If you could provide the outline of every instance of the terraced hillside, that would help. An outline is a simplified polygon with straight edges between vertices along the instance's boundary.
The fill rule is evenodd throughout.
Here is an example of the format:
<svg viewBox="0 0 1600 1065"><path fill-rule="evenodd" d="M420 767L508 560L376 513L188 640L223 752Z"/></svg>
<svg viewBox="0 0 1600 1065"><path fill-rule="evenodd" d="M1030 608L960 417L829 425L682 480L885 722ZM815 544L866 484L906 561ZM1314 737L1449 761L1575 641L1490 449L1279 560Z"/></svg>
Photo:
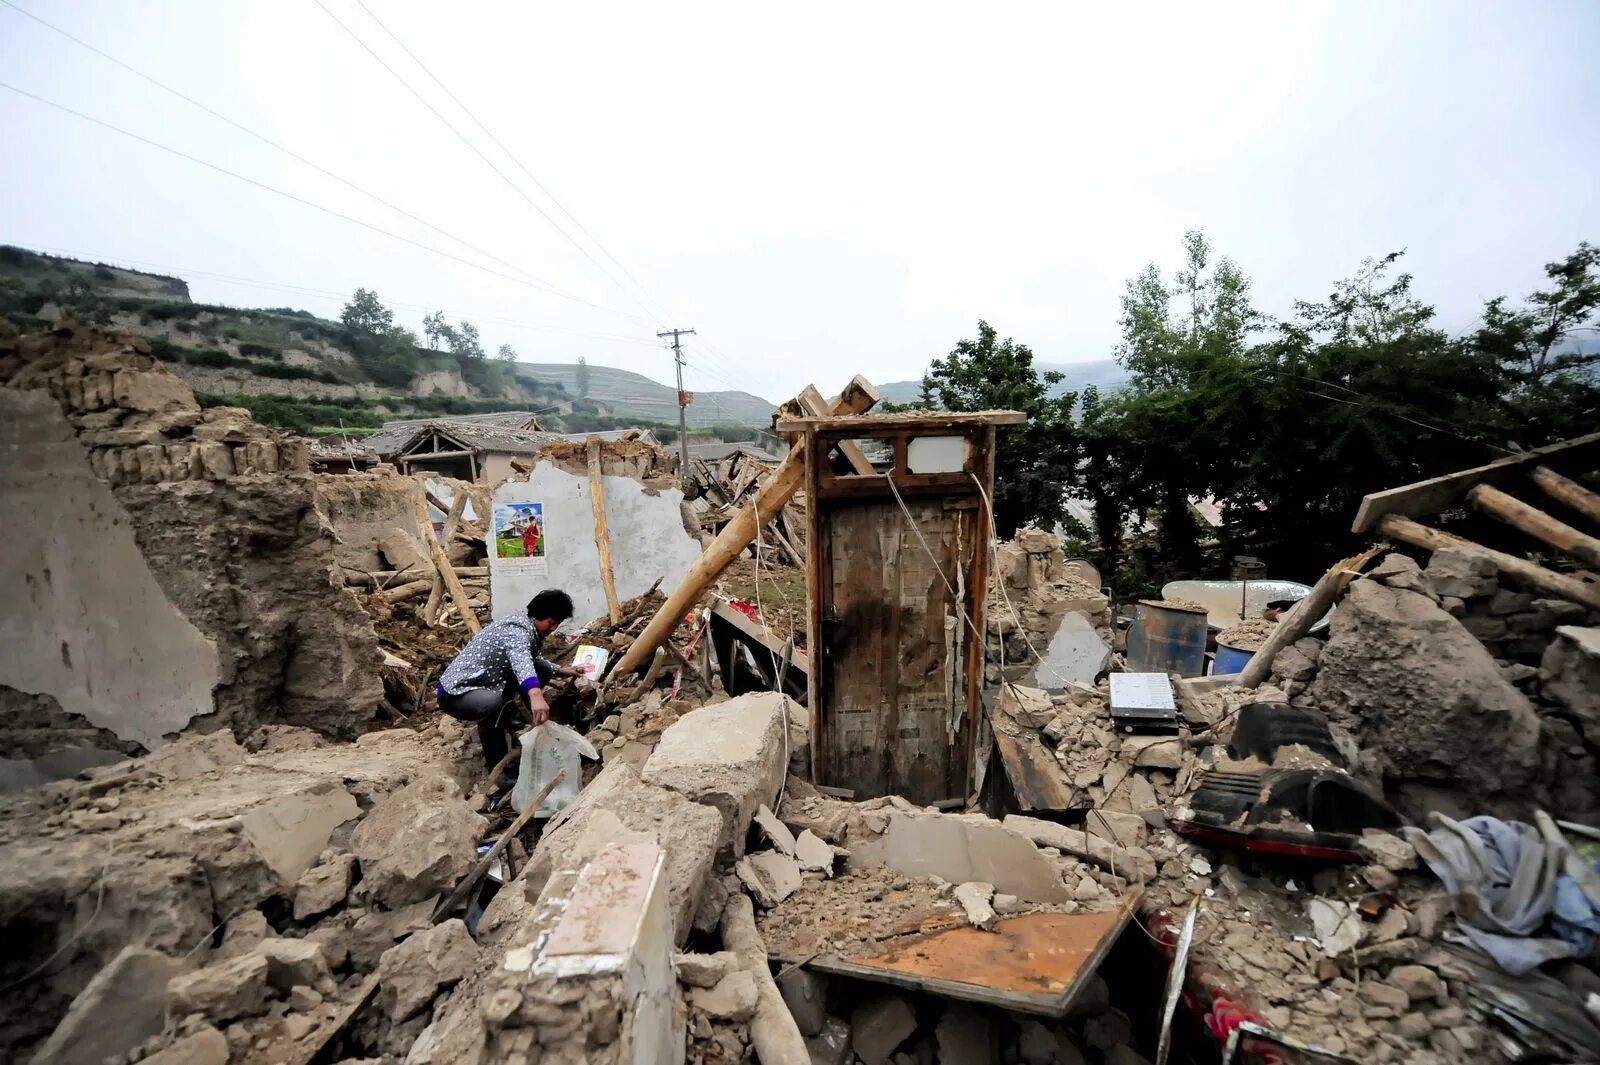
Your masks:
<svg viewBox="0 0 1600 1065"><path fill-rule="evenodd" d="M676 423L678 415L675 389L635 372L591 364L588 397L615 412L664 423ZM688 408L687 421L692 428L718 424L767 425L777 404L744 391L695 392L695 402ZM577 363L519 363L520 367L533 377L561 385L569 394L578 395Z"/></svg>

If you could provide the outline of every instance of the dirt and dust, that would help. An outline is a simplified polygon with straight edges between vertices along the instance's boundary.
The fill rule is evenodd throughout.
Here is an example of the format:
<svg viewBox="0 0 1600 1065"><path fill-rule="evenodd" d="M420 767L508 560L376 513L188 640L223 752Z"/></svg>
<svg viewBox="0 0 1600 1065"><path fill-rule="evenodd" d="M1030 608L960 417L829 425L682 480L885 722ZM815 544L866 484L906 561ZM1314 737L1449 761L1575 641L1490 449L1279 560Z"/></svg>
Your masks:
<svg viewBox="0 0 1600 1065"><path fill-rule="evenodd" d="M1217 635L1217 642L1240 650L1257 651L1276 628L1277 623L1263 618L1253 618L1242 621Z"/></svg>
<svg viewBox="0 0 1600 1065"><path fill-rule="evenodd" d="M1189 612L1208 613L1207 608L1202 604L1194 600L1178 597L1172 598L1138 600L1141 604L1161 608L1171 609Z"/></svg>

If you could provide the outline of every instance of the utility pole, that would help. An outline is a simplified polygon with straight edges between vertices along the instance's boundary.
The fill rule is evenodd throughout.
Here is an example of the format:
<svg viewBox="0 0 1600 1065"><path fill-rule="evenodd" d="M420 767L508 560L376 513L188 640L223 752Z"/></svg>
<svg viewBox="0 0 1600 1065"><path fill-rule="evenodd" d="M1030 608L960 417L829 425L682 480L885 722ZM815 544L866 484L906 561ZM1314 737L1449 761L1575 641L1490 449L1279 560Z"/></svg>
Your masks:
<svg viewBox="0 0 1600 1065"><path fill-rule="evenodd" d="M680 477L686 489L689 481L689 466L687 446L686 409L688 403L688 396L683 387L683 360L681 346L681 335L695 335L694 329L674 329L657 333L658 338L671 337L676 367L679 411L680 415Z"/></svg>

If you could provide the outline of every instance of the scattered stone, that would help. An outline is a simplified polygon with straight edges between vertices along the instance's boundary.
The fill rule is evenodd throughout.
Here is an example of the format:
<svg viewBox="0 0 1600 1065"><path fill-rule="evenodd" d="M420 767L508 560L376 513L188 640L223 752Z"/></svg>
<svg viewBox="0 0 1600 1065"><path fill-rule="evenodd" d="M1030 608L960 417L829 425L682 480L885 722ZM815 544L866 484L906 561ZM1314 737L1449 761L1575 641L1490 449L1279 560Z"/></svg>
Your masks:
<svg viewBox="0 0 1600 1065"><path fill-rule="evenodd" d="M324 1000L322 993L313 988L305 986L296 986L290 990L288 1001L290 1009L300 1012L308 1012L321 1005Z"/></svg>
<svg viewBox="0 0 1600 1065"><path fill-rule="evenodd" d="M303 921L330 911L343 903L351 883L355 860L354 855L340 854L331 861L311 868L301 875L295 885L293 913L296 921Z"/></svg>
<svg viewBox="0 0 1600 1065"><path fill-rule="evenodd" d="M796 837L785 824L784 825L763 802L758 808L753 820L760 827L777 851L788 857L796 857Z"/></svg>
<svg viewBox="0 0 1600 1065"><path fill-rule="evenodd" d="M897 995L890 994L865 1001L855 1007L850 1020L852 1046L857 1057L867 1065L885 1065L891 1054L916 1030L916 1021L913 1009L905 999Z"/></svg>
<svg viewBox="0 0 1600 1065"><path fill-rule="evenodd" d="M1107 1053L1115 1046L1128 1043L1132 1036L1132 1025L1127 1015L1118 1009L1108 1008L1104 1013L1086 1022L1083 1031L1085 1041L1092 1047Z"/></svg>
<svg viewBox="0 0 1600 1065"><path fill-rule="evenodd" d="M73 1000L50 1035L39 1046L32 1059L36 1065L99 1065L105 1058L122 1056L150 1037L162 1032L167 1009L167 982L183 970L183 963L143 947L127 946L95 974Z"/></svg>
<svg viewBox="0 0 1600 1065"><path fill-rule="evenodd" d="M1443 982L1435 971L1422 965L1400 965L1391 970L1385 978L1385 982L1405 993L1411 1002L1415 1003L1425 999L1431 999L1443 1004L1447 998L1446 988Z"/></svg>
<svg viewBox="0 0 1600 1065"><path fill-rule="evenodd" d="M360 972L369 972L377 967L382 956L401 938L430 927L432 912L437 900L430 898L394 911L375 911L363 913L350 928L347 940L348 955L353 966Z"/></svg>
<svg viewBox="0 0 1600 1065"><path fill-rule="evenodd" d="M802 878L799 863L775 850L744 856L735 864L735 873L756 902L765 909L775 908L801 886Z"/></svg>
<svg viewBox="0 0 1600 1065"><path fill-rule="evenodd" d="M712 989L695 989L690 996L690 1004L715 1019L732 1022L747 1022L757 1009L758 993L754 975L745 969L727 973Z"/></svg>
<svg viewBox="0 0 1600 1065"><path fill-rule="evenodd" d="M230 1057L229 1040L216 1028L207 1024L190 1034L184 1036L164 1049L142 1060L141 1065L226 1065Z"/></svg>
<svg viewBox="0 0 1600 1065"><path fill-rule="evenodd" d="M833 873L835 854L833 848L819 837L808 830L804 830L795 840L795 855L803 871L820 871L830 878Z"/></svg>
<svg viewBox="0 0 1600 1065"><path fill-rule="evenodd" d="M257 945L254 953L265 959L268 965L268 979L270 984L281 993L287 994L295 985L317 986L331 982L331 974L320 944L304 939L267 938Z"/></svg>
<svg viewBox="0 0 1600 1065"><path fill-rule="evenodd" d="M454 888L476 861L476 846L487 824L461 797L455 784L439 774L429 774L381 799L363 819L351 837L351 850L361 863L362 881L357 887L358 897L370 898L392 909L435 897Z"/></svg>
<svg viewBox="0 0 1600 1065"><path fill-rule="evenodd" d="M223 939L214 956L219 960L239 956L251 952L264 939L274 934L263 913L255 908L238 914L228 921L225 927Z"/></svg>
<svg viewBox="0 0 1600 1065"><path fill-rule="evenodd" d="M1360 852L1372 862L1391 872L1401 872L1416 869L1419 864L1414 846L1398 836L1368 828L1362 835L1359 845Z"/></svg>
<svg viewBox="0 0 1600 1065"><path fill-rule="evenodd" d="M992 906L996 913L1003 916L1023 912L1029 908L1027 903L1014 895L1003 893L996 893L991 901Z"/></svg>
<svg viewBox="0 0 1600 1065"><path fill-rule="evenodd" d="M801 968L793 968L781 974L776 981L781 995L803 1037L816 1037L822 1034L829 1018L826 1006L827 990L827 981L825 977Z"/></svg>
<svg viewBox="0 0 1600 1065"><path fill-rule="evenodd" d="M1122 736L1122 754L1125 759L1131 751L1134 766L1147 768L1180 769L1183 763L1183 751L1181 741L1177 738L1157 736L1134 736Z"/></svg>
<svg viewBox="0 0 1600 1065"><path fill-rule="evenodd" d="M1448 595L1465 599L1493 595L1498 588L1498 569L1493 560L1482 554L1457 548L1443 548L1433 553L1424 574L1435 594L1442 597Z"/></svg>
<svg viewBox="0 0 1600 1065"><path fill-rule="evenodd" d="M272 995L268 978L269 964L265 956L252 952L173 978L167 988L173 1012L180 1015L195 1012L202 1013L215 1022L265 1013Z"/></svg>
<svg viewBox="0 0 1600 1065"><path fill-rule="evenodd" d="M1433 1026L1424 1014L1417 1012L1411 1012L1401 1017L1397 1023L1396 1030L1399 1034L1409 1041L1420 1043L1425 1042L1431 1034Z"/></svg>
<svg viewBox="0 0 1600 1065"><path fill-rule="evenodd" d="M693 953L679 953L674 955L674 963L678 978L682 983L698 988L712 988L729 973L738 967L737 956L731 952L723 951L711 954Z"/></svg>
<svg viewBox="0 0 1600 1065"><path fill-rule="evenodd" d="M394 1021L405 1019L431 1002L441 988L452 986L466 976L477 960L478 950L461 919L453 918L407 939L384 954L378 967L379 994L385 1013Z"/></svg>
<svg viewBox="0 0 1600 1065"><path fill-rule="evenodd" d="M1399 886L1399 878L1395 873L1380 865L1365 866L1361 871L1362 878L1376 891L1383 892L1392 892Z"/></svg>
<svg viewBox="0 0 1600 1065"><path fill-rule="evenodd" d="M1272 673L1293 681L1307 681L1314 675L1317 669L1316 663L1309 658L1294 645L1283 647L1277 654L1272 661Z"/></svg>
<svg viewBox="0 0 1600 1065"><path fill-rule="evenodd" d="M1392 906L1385 910L1378 920L1368 927L1367 940L1372 943L1388 943L1397 940L1406 933L1408 923L1406 911L1398 906Z"/></svg>
<svg viewBox="0 0 1600 1065"><path fill-rule="evenodd" d="M1003 687L995 705L996 710L1007 715L1026 728L1041 729L1049 725L1058 715L1049 693L1042 689L1008 684Z"/></svg>
<svg viewBox="0 0 1600 1065"><path fill-rule="evenodd" d="M963 1065L991 1065L993 1058L993 1035L990 1015L982 1010L952 1003L941 1015L935 1028L935 1040L940 1062L959 1063Z"/></svg>
<svg viewBox="0 0 1600 1065"><path fill-rule="evenodd" d="M982 930L991 931L996 921L996 912L989 902L994 895L994 885L978 882L967 882L956 887L954 894L956 900L962 907L969 924Z"/></svg>
<svg viewBox="0 0 1600 1065"><path fill-rule="evenodd" d="M1030 1018L1021 1021L1018 1039L1018 1054L1024 1065L1054 1065L1059 1059L1059 1042L1054 1032L1038 1021Z"/></svg>
<svg viewBox="0 0 1600 1065"><path fill-rule="evenodd" d="M1375 1007L1386 1007L1394 1010L1396 1015L1404 1014L1410 1007L1410 997L1404 990L1386 983L1374 980L1363 980L1360 987L1359 998Z"/></svg>

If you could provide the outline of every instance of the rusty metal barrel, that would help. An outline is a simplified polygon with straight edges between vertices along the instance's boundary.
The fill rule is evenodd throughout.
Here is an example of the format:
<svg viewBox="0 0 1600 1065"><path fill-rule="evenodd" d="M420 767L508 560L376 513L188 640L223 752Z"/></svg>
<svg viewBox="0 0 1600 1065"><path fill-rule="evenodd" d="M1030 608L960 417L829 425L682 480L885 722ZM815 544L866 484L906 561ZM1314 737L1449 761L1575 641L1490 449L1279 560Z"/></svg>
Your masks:
<svg viewBox="0 0 1600 1065"><path fill-rule="evenodd" d="M1135 672L1175 673L1184 678L1203 675L1208 634L1207 613L1202 610L1191 610L1142 600L1137 606L1135 619L1128 633L1126 658L1129 670Z"/></svg>

